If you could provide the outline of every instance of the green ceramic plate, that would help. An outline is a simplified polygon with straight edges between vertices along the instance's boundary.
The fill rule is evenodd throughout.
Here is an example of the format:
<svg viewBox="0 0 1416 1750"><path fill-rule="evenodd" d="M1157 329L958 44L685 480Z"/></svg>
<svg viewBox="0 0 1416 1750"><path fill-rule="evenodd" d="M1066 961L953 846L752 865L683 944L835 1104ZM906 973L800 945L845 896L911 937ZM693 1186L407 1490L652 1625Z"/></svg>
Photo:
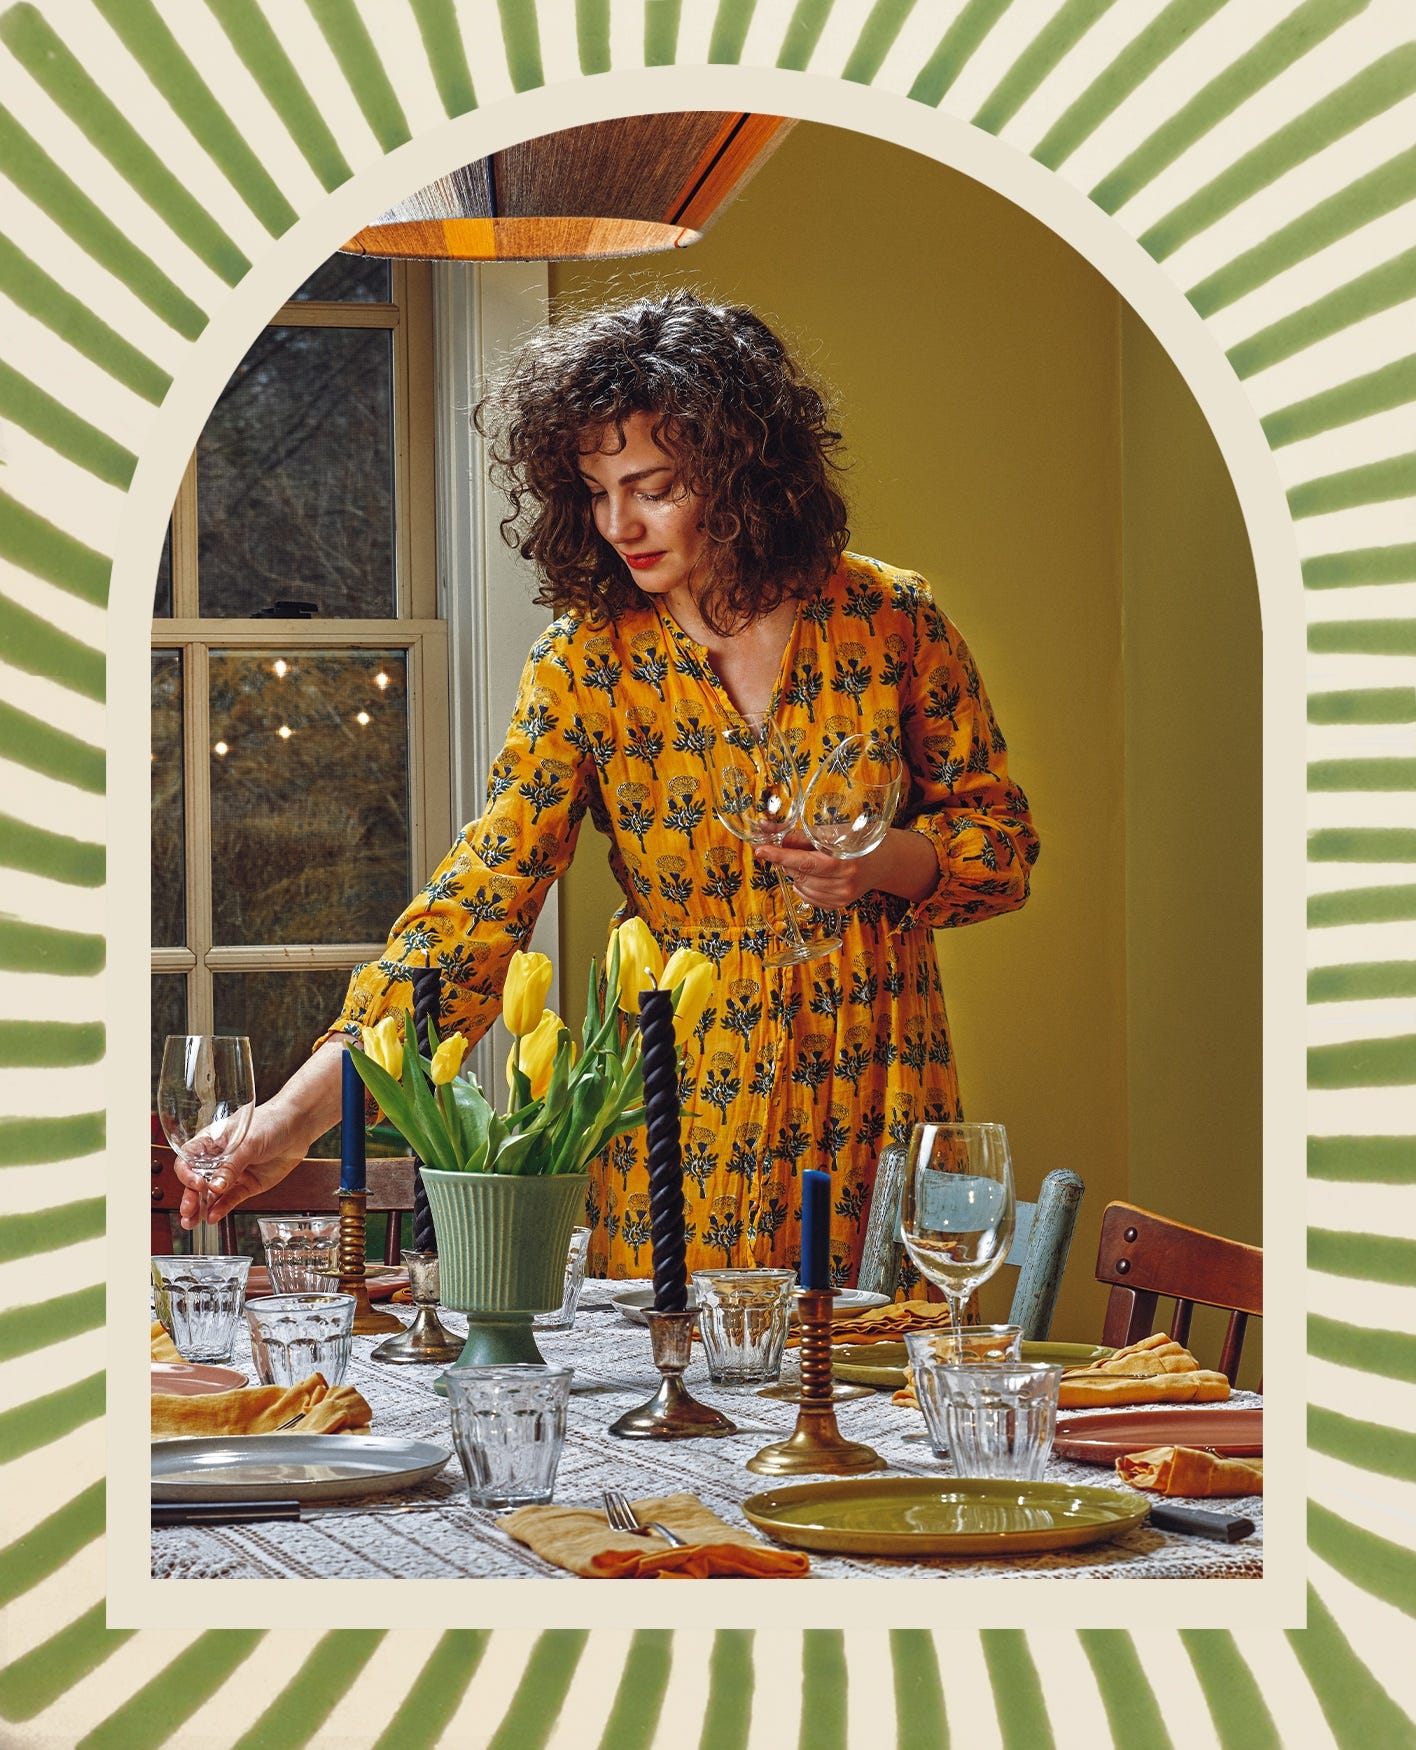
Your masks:
<svg viewBox="0 0 1416 1750"><path fill-rule="evenodd" d="M905 1557L1027 1555L1104 1540L1139 1525L1149 1512L1146 1498L1133 1491L1095 1486L969 1479L861 1478L779 1487L744 1500L742 1510L755 1527L781 1542L803 1548L847 1554Z"/></svg>
<svg viewBox="0 0 1416 1750"><path fill-rule="evenodd" d="M880 1389L899 1390L906 1382L907 1351L903 1342L884 1342L871 1345L838 1345L833 1348L833 1369L835 1377L843 1382L875 1386ZM1110 1347L1082 1344L1042 1342L1023 1342L1021 1355L1024 1360L1074 1367L1094 1366L1114 1353Z"/></svg>

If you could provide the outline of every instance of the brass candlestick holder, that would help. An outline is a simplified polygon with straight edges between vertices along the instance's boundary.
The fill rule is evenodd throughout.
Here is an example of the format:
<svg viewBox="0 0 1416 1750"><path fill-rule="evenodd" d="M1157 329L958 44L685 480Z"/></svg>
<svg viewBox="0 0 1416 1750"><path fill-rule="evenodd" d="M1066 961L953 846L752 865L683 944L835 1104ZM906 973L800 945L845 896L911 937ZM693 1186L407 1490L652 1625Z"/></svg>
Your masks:
<svg viewBox="0 0 1416 1750"><path fill-rule="evenodd" d="M745 1462L748 1469L760 1474L777 1475L818 1473L846 1475L887 1468L885 1461L869 1446L844 1439L837 1428L832 1392L833 1383L831 1349L832 1296L829 1290L799 1290L801 1393L796 1427L788 1440L767 1446Z"/></svg>
<svg viewBox="0 0 1416 1750"><path fill-rule="evenodd" d="M369 1301L365 1271L367 1204L367 1191L338 1191L340 1228L337 1259L339 1292L353 1295L357 1303L353 1327L354 1334L370 1334L402 1330L401 1322L394 1314L374 1311Z"/></svg>
<svg viewBox="0 0 1416 1750"><path fill-rule="evenodd" d="M410 1294L416 1312L413 1322L408 1328L389 1338L372 1351L371 1360L395 1364L414 1363L444 1364L456 1361L464 1344L441 1325L437 1311L440 1295L440 1273L437 1253L405 1249L400 1254L409 1274Z"/></svg>
<svg viewBox="0 0 1416 1750"><path fill-rule="evenodd" d="M609 1427L609 1434L622 1438L672 1439L723 1436L737 1433L736 1425L721 1413L696 1401L684 1387L681 1376L689 1361L696 1314L693 1310L666 1312L651 1308L645 1314L649 1324L653 1359L662 1376L659 1390L644 1404L624 1414Z"/></svg>

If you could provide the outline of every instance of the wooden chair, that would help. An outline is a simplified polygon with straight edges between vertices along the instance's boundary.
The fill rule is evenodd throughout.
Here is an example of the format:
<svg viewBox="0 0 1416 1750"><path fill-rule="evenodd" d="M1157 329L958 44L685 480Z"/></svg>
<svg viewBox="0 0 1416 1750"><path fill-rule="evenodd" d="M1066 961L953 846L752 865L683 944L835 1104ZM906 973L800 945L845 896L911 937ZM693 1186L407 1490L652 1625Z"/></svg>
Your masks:
<svg viewBox="0 0 1416 1750"><path fill-rule="evenodd" d="M1036 1203L1018 1202L1015 1235L1004 1263L1020 1270L1007 1322L1020 1325L1026 1341L1044 1341L1048 1337L1084 1187L1082 1179L1069 1169L1055 1169L1044 1178ZM893 1296L898 1286L900 1264L904 1251L900 1225L907 1150L898 1144L881 1151L856 1286Z"/></svg>
<svg viewBox="0 0 1416 1750"><path fill-rule="evenodd" d="M1262 1249L1181 1224L1127 1203L1113 1202L1104 1210L1096 1265L1096 1279L1111 1286L1102 1341L1117 1347L1141 1340L1156 1328L1157 1302L1162 1297L1176 1301L1169 1335L1186 1345L1195 1304L1214 1306L1230 1312L1218 1367L1234 1383L1249 1316L1262 1317Z"/></svg>
<svg viewBox="0 0 1416 1750"><path fill-rule="evenodd" d="M308 1158L298 1163L278 1185L249 1199L239 1206L243 1214L322 1214L336 1212L340 1161ZM388 1214L384 1261L393 1266L399 1264L402 1233L402 1216L413 1209L413 1163L411 1157L370 1158L367 1163L368 1212ZM182 1188L176 1176L173 1151L163 1144L151 1144L151 1249L156 1256L172 1252L172 1221L180 1207ZM221 1252L233 1253L236 1245L234 1216L226 1216L218 1225Z"/></svg>

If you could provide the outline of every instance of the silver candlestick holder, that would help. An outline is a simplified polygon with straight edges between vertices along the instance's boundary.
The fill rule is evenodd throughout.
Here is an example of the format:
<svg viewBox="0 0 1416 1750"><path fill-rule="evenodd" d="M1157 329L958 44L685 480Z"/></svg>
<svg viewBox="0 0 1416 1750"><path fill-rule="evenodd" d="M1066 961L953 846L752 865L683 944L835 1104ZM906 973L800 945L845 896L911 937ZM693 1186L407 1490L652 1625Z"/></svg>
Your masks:
<svg viewBox="0 0 1416 1750"><path fill-rule="evenodd" d="M697 1315L695 1310L665 1312L650 1308L645 1315L649 1325L653 1360L662 1377L658 1391L644 1404L627 1412L609 1427L610 1434L622 1438L671 1439L726 1436L737 1432L736 1425L721 1413L695 1400L683 1385L681 1376L690 1359L693 1331Z"/></svg>
<svg viewBox="0 0 1416 1750"><path fill-rule="evenodd" d="M412 1324L373 1349L371 1359L395 1364L416 1363L446 1364L456 1360L463 1347L462 1341L447 1331L438 1318L440 1289L438 1253L404 1249L400 1255L409 1275L410 1294L415 1313Z"/></svg>

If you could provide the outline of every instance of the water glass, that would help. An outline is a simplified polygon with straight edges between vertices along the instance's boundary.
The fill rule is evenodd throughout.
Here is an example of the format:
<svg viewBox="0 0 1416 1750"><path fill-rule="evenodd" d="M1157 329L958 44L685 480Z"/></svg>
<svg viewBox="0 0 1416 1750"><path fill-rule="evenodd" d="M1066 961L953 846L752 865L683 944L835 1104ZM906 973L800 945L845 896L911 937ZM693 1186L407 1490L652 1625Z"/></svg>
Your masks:
<svg viewBox="0 0 1416 1750"><path fill-rule="evenodd" d="M997 1363L1021 1359L1022 1345L1022 1326L1014 1324L992 1324L905 1333L904 1340L912 1369L933 1362L962 1364Z"/></svg>
<svg viewBox="0 0 1416 1750"><path fill-rule="evenodd" d="M151 1257L156 1315L185 1361L195 1363L223 1363L231 1360L251 1259L243 1256L167 1255Z"/></svg>
<svg viewBox="0 0 1416 1750"><path fill-rule="evenodd" d="M331 1277L337 1277L337 1253L340 1224L338 1216L326 1217L258 1217L258 1224L266 1256L272 1289L275 1294L311 1293L331 1288Z"/></svg>
<svg viewBox="0 0 1416 1750"><path fill-rule="evenodd" d="M698 1325L712 1382L719 1385L760 1384L778 1380L790 1321L795 1274L789 1269L716 1269L693 1273L698 1310Z"/></svg>
<svg viewBox="0 0 1416 1750"><path fill-rule="evenodd" d="M318 1371L332 1389L343 1381L351 1355L356 1301L353 1295L333 1293L298 1293L257 1298L247 1302L246 1313L254 1364L262 1384L287 1386L299 1383Z"/></svg>
<svg viewBox="0 0 1416 1750"><path fill-rule="evenodd" d="M469 1501L475 1507L500 1509L550 1501L564 1441L572 1368L509 1363L501 1366L453 1366L444 1376L449 1400L453 1440L468 1483Z"/></svg>
<svg viewBox="0 0 1416 1750"><path fill-rule="evenodd" d="M532 1322L535 1327L546 1329L568 1329L573 1327L579 1300L583 1289L590 1236L590 1228L577 1227L572 1230L565 1270L563 1300L559 1310L535 1315Z"/></svg>
<svg viewBox="0 0 1416 1750"><path fill-rule="evenodd" d="M922 1405L932 1401L942 1416L941 1433L959 1477L1040 1480L1051 1451L1055 1430L1059 1385L1064 1370L1058 1365L1018 1362L1002 1364L932 1365L923 1370L929 1381L926 1394L916 1382ZM933 1433L936 1424L926 1408Z"/></svg>

